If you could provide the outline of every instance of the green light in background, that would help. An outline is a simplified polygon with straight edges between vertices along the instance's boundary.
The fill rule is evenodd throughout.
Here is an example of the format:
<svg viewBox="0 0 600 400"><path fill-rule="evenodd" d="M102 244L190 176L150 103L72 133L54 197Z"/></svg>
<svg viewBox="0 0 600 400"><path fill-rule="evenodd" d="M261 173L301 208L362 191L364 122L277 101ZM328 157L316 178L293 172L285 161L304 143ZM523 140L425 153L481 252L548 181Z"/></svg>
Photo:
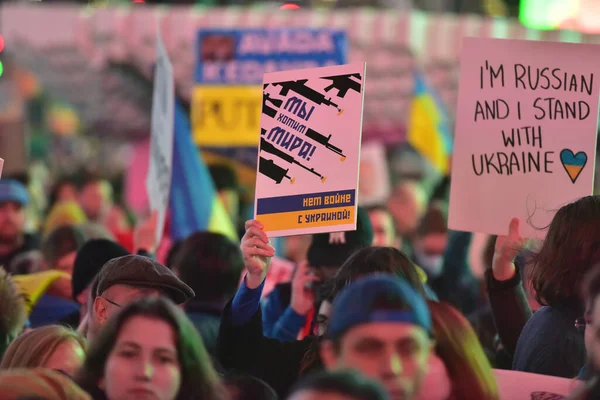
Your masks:
<svg viewBox="0 0 600 400"><path fill-rule="evenodd" d="M579 0L521 0L519 14L519 19L522 24L528 28L540 30L552 30L559 29L560 25L571 18L576 15L579 10Z"/></svg>
<svg viewBox="0 0 600 400"><path fill-rule="evenodd" d="M0 78L3 74L3 65L1 60L0 63Z"/></svg>

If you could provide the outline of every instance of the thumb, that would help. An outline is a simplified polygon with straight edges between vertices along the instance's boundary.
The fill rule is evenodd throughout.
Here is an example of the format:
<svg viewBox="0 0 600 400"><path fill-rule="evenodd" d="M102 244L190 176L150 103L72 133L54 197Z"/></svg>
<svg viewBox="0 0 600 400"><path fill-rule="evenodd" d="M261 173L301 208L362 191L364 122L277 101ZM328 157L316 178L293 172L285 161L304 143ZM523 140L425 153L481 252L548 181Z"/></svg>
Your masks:
<svg viewBox="0 0 600 400"><path fill-rule="evenodd" d="M519 239L520 237L520 232L519 228L520 222L518 218L512 218L509 225L509 229L508 236L512 239Z"/></svg>

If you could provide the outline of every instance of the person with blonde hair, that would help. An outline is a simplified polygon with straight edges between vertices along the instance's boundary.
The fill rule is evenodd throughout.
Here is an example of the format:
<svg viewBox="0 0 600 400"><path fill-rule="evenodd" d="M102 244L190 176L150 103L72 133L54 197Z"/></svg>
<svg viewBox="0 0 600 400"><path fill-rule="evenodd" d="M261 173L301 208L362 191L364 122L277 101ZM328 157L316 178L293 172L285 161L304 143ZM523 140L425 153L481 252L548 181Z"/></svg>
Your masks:
<svg viewBox="0 0 600 400"><path fill-rule="evenodd" d="M20 400L29 399L58 400L91 400L90 396L75 384L72 380L60 373L43 368L27 369L20 369L5 370L0 371L0 391L2 400Z"/></svg>
<svg viewBox="0 0 600 400"><path fill-rule="evenodd" d="M86 354L86 340L75 331L59 325L48 325L30 331L21 335L9 345L0 364L0 370L19 368L34 368L41 367L53 370L72 376L83 364Z"/></svg>
<svg viewBox="0 0 600 400"><path fill-rule="evenodd" d="M0 358L9 344L24 328L27 320L27 311L24 296L20 294L19 289L11 277L4 269L0 267Z"/></svg>

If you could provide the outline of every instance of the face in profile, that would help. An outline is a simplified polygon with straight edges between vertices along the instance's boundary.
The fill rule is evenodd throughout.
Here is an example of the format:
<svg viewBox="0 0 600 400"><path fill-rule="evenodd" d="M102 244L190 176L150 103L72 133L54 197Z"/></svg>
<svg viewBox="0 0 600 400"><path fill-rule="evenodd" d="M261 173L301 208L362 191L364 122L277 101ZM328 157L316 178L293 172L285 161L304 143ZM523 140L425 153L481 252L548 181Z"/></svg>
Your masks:
<svg viewBox="0 0 600 400"><path fill-rule="evenodd" d="M99 384L109 399L130 400L146 399L161 400L174 400L179 392L182 379L175 333L170 325L161 320L136 315L124 323L106 362L103 381Z"/></svg>
<svg viewBox="0 0 600 400"><path fill-rule="evenodd" d="M85 358L85 352L81 345L76 340L67 340L56 347L56 349L48 359L44 365L45 368L64 373L72 377L78 369L82 366Z"/></svg>
<svg viewBox="0 0 600 400"><path fill-rule="evenodd" d="M333 343L326 342L322 349L321 355L328 369L337 369L352 368L357 370L367 377L379 382L386 388L391 400L403 400L414 399L417 394L427 370L431 346L431 342L425 330L415 325L404 323L377 322L359 325L349 330L343 337L338 348L334 347Z"/></svg>

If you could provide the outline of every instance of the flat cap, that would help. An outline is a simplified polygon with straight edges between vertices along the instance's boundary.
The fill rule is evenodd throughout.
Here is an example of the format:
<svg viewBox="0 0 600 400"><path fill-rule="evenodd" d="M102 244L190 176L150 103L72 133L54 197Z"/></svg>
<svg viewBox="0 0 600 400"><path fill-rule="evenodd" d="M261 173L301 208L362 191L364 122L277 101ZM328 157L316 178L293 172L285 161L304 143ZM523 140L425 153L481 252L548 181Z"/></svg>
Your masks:
<svg viewBox="0 0 600 400"><path fill-rule="evenodd" d="M92 290L94 297L102 294L110 287L117 284L127 285L135 287L153 288L159 290L178 304L184 303L195 296L194 291L182 281L169 269L151 258L138 255L126 255L108 261L102 268L97 277L96 283Z"/></svg>

